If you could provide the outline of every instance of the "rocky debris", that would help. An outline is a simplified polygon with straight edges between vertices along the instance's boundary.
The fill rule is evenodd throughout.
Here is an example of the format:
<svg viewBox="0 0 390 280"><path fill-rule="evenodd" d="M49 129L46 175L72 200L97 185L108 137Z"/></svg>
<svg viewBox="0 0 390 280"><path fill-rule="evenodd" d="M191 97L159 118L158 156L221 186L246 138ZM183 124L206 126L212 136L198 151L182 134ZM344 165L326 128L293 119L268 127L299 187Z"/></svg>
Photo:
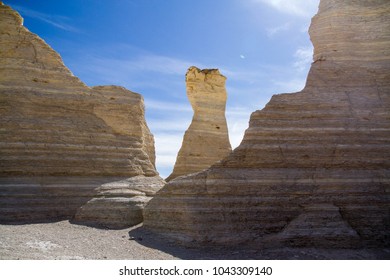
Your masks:
<svg viewBox="0 0 390 280"><path fill-rule="evenodd" d="M231 151L231 147L228 134L228 130L225 116L225 112L227 96L225 85L226 78L216 69L205 69L201 70L193 66L188 69L186 76L186 89L188 98L194 111L194 115L191 123L184 136L182 146L178 154L172 174L165 180L169 181L179 176L185 175L201 171L227 156Z"/></svg>
<svg viewBox="0 0 390 280"><path fill-rule="evenodd" d="M347 0L321 0L318 13L312 20L310 33L314 48L314 62L310 70L305 88L299 93L274 95L264 109L253 113L242 143L226 158L205 171L171 181L149 203L145 209L144 226L152 231L161 233L172 239L200 244L216 243L227 245L244 243L253 246L276 246L292 240L297 246L325 246L338 247L369 246L388 247L390 227L389 213L390 165L390 3L386 0L365 1ZM312 206L319 209L314 211Z"/></svg>
<svg viewBox="0 0 390 280"><path fill-rule="evenodd" d="M90 88L73 75L56 52L40 38L26 29L19 14L8 6L0 4L0 118L1 122L0 141L0 222L35 221L70 218L75 214L78 208L95 196L95 189L111 180L115 181L138 176L155 178L158 174L154 166L155 160L154 141L146 123L143 97L122 87L108 86Z"/></svg>

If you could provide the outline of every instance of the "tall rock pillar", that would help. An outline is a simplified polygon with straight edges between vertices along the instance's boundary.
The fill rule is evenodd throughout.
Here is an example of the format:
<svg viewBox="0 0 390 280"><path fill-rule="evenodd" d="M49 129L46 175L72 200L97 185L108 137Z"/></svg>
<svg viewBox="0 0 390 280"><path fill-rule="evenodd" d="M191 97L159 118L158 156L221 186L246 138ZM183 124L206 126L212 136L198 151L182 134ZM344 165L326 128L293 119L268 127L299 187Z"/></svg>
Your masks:
<svg viewBox="0 0 390 280"><path fill-rule="evenodd" d="M226 78L216 69L207 69L201 70L193 66L188 69L186 76L186 89L188 98L194 111L192 122L185 134L182 145L177 157L173 172L167 179L167 181L171 180L179 176L198 172L209 167L226 156L231 152L231 146L229 141L228 130L225 116L225 112L227 96L225 85Z"/></svg>
<svg viewBox="0 0 390 280"><path fill-rule="evenodd" d="M274 95L264 109L253 113L242 143L227 157L207 170L169 182L146 207L144 226L176 239L208 244L212 242L226 245L237 244L277 246L304 246L317 247L390 246L390 68L390 2L386 0L321 0L318 13L312 20L310 34L314 47L314 60L304 89L299 93Z"/></svg>

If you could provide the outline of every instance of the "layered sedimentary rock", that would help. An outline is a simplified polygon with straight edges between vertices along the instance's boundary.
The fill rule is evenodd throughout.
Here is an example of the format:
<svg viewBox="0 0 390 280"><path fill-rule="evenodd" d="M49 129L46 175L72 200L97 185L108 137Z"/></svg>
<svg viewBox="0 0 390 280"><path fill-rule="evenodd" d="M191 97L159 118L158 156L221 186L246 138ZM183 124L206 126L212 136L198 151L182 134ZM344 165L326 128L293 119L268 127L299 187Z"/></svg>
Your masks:
<svg viewBox="0 0 390 280"><path fill-rule="evenodd" d="M182 146L178 154L176 162L172 174L167 178L167 182L179 176L198 172L209 167L229 154L231 150L225 114L227 95L225 87L226 78L216 69L207 69L201 70L193 66L188 69L186 76L186 92L194 112L192 121L184 136Z"/></svg>
<svg viewBox="0 0 390 280"><path fill-rule="evenodd" d="M386 0L363 1L348 0L321 0L318 14L314 17L309 31L314 47L314 62L310 70L305 88L299 93L274 95L264 109L252 113L242 144L225 159L205 171L170 182L149 203L145 210L145 226L177 240L229 244L243 243L264 246L278 246L282 245L347 247L356 246L389 246L390 217L390 3Z"/></svg>
<svg viewBox="0 0 390 280"><path fill-rule="evenodd" d="M108 86L91 88L86 86L65 67L60 56L41 39L27 30L22 24L23 20L20 15L7 6L0 3L0 116L1 120L0 143L0 220L4 222L42 220L68 218L75 214L76 210L87 201L92 198L101 184L134 176L154 177L158 175L154 166L154 142L144 118L144 105L142 96L120 87Z"/></svg>
<svg viewBox="0 0 390 280"><path fill-rule="evenodd" d="M131 178L107 183L102 185L96 189L97 193L95 197L79 208L73 220L74 222L97 226L112 228L120 228L129 227L143 222L143 210L145 206L154 195L159 190L163 187L164 181L159 177L152 177L136 176Z"/></svg>

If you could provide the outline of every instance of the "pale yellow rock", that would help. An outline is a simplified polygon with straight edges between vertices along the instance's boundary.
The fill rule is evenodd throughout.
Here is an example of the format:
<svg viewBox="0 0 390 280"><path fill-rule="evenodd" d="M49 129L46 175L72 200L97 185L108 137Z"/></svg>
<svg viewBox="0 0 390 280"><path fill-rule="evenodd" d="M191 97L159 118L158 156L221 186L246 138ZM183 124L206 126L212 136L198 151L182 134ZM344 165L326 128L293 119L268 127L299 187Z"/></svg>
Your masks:
<svg viewBox="0 0 390 280"><path fill-rule="evenodd" d="M142 96L134 93L130 93L127 89L116 86L97 86L99 87L92 87L94 96L98 96L103 101L94 105L93 112L117 133L120 134L141 139L142 143L142 151L145 151L150 161L155 168L155 153L154 138L147 125L145 119L145 108Z"/></svg>
<svg viewBox="0 0 390 280"><path fill-rule="evenodd" d="M23 25L23 21L22 17L8 6L0 4L0 49L1 53L0 82L2 88L18 86L20 88L35 88L44 85L45 89L54 91L60 89L62 93L72 94L73 93L78 94L83 93L86 87L78 78L74 76L64 64L59 54L57 53L40 38L26 29Z"/></svg>
<svg viewBox="0 0 390 280"><path fill-rule="evenodd" d="M228 130L225 116L225 112L227 97L225 86L226 77L220 74L219 70L215 69L207 69L201 70L193 66L188 69L186 76L186 89L188 98L194 111L194 115L191 123L184 136L182 146L178 154L174 169L172 173L167 179L167 181L171 180L179 176L198 172L209 167L213 164L227 156L231 151L231 147L228 134Z"/></svg>
<svg viewBox="0 0 390 280"><path fill-rule="evenodd" d="M308 76L306 87L299 93L274 95L264 109L253 113L242 143L227 158L200 173L171 181L151 200L146 208L144 225L151 230L162 233L173 239L200 244L217 243L227 245L244 243L252 246L284 246L288 245L338 247L365 246L389 247L390 172L390 2L386 0L321 0L318 13L312 20L310 34L314 47L314 60Z"/></svg>
<svg viewBox="0 0 390 280"><path fill-rule="evenodd" d="M23 20L17 12L2 4L0 8L0 175L0 221L10 222L69 218L73 216L79 207L96 195L95 189L108 180L122 180L133 176L154 177L158 176L155 166L154 140L145 121L144 101L141 95L121 87L107 86L90 88L73 75L63 62L59 54L36 35L27 30L22 24ZM84 187L78 192L79 185Z"/></svg>

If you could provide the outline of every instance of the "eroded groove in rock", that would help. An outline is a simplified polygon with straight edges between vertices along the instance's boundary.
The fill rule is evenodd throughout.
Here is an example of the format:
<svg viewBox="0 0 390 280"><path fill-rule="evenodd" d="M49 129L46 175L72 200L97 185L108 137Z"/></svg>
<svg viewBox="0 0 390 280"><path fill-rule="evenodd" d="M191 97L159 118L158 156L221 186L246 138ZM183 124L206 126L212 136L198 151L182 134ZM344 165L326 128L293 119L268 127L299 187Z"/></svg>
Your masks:
<svg viewBox="0 0 390 280"><path fill-rule="evenodd" d="M193 109L194 113L192 121L183 138L182 146L177 157L173 172L166 180L168 181L180 176L198 172L207 168L213 164L227 156L231 151L231 147L228 134L228 130L225 116L225 112L227 96L225 85L226 78L216 69L207 69L201 70L193 66L188 69L186 76L186 87L187 95Z"/></svg>
<svg viewBox="0 0 390 280"><path fill-rule="evenodd" d="M166 185L145 209L145 226L177 240L229 244L246 243L280 247L285 245L346 247L357 246L389 246L390 218L390 48L390 3L385 0L365 1L321 0L318 14L313 18L310 33L314 48L314 60L304 90L298 93L275 95L264 109L253 113L242 143L223 161L200 173L175 180Z"/></svg>
<svg viewBox="0 0 390 280"><path fill-rule="evenodd" d="M144 104L142 96L120 87L108 86L90 88L73 75L63 63L61 57L42 40L23 26L23 20L18 13L0 2L0 116L1 120L0 141L0 167L1 187L0 196L0 221L6 222L69 218L75 214L78 208L95 195L95 189L107 182L107 178L118 180L135 176L152 177L158 176L155 167L154 141L145 121Z"/></svg>

